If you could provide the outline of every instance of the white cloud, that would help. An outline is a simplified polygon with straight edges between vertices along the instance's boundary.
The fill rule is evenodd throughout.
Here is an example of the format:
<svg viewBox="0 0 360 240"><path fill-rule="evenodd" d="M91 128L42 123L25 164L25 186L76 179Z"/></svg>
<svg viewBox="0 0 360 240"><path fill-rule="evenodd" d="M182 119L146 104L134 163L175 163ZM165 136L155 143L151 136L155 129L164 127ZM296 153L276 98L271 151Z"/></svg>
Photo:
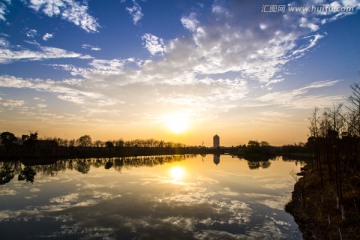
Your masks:
<svg viewBox="0 0 360 240"><path fill-rule="evenodd" d="M33 9L37 12L41 12L50 17L60 16L61 18L70 22L80 27L84 30L88 32L97 32L99 27L96 19L88 14L88 5L82 5L77 2L73 0L30 0L29 7Z"/></svg>
<svg viewBox="0 0 360 240"><path fill-rule="evenodd" d="M200 22L196 19L196 15L195 13L191 13L190 15L186 17L182 17L181 20L181 22L185 28L189 29L189 30L194 32L196 30L199 23Z"/></svg>
<svg viewBox="0 0 360 240"><path fill-rule="evenodd" d="M141 6L134 0L133 0L133 4L135 4L131 7L127 7L126 9L131 16L132 16L133 22L136 26L139 20L140 21L143 17L145 15L143 15Z"/></svg>
<svg viewBox="0 0 360 240"><path fill-rule="evenodd" d="M164 50L164 43L163 39L151 34L147 33L142 36L143 44L145 47L151 54L152 55L161 54L159 55L163 54Z"/></svg>
<svg viewBox="0 0 360 240"><path fill-rule="evenodd" d="M94 51L100 51L101 49L101 48L88 44L82 44L82 48L84 49L88 49Z"/></svg>
<svg viewBox="0 0 360 240"><path fill-rule="evenodd" d="M36 104L36 107L39 108L45 108L49 105L45 104Z"/></svg>
<svg viewBox="0 0 360 240"><path fill-rule="evenodd" d="M33 29L31 29L26 32L26 36L29 38L35 38L37 34L37 30Z"/></svg>
<svg viewBox="0 0 360 240"><path fill-rule="evenodd" d="M299 20L299 25L302 27L307 28L311 29L310 30L315 32L315 31L319 30L319 26L313 22L309 21L307 18L303 17Z"/></svg>
<svg viewBox="0 0 360 240"><path fill-rule="evenodd" d="M3 48L7 48L9 46L9 42L5 39L4 38L0 38L0 47Z"/></svg>
<svg viewBox="0 0 360 240"><path fill-rule="evenodd" d="M10 110L12 110L19 107L23 106L25 103L25 101L21 100L4 99L0 97L0 106L2 106L8 108Z"/></svg>
<svg viewBox="0 0 360 240"><path fill-rule="evenodd" d="M41 38L45 41L49 40L49 39L54 37L54 35L49 33L47 33Z"/></svg>
<svg viewBox="0 0 360 240"><path fill-rule="evenodd" d="M229 15L229 11L228 10L225 6L226 2L225 1L215 0L213 5L212 6L212 13L219 15Z"/></svg>

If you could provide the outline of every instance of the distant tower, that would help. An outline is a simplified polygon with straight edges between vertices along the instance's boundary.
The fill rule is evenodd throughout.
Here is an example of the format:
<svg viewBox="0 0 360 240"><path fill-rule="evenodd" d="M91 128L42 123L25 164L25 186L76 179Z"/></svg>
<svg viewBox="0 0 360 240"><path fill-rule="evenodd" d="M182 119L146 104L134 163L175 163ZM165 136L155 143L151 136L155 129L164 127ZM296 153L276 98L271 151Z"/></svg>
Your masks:
<svg viewBox="0 0 360 240"><path fill-rule="evenodd" d="M213 138L213 147L215 148L219 148L220 146L220 137L216 134Z"/></svg>

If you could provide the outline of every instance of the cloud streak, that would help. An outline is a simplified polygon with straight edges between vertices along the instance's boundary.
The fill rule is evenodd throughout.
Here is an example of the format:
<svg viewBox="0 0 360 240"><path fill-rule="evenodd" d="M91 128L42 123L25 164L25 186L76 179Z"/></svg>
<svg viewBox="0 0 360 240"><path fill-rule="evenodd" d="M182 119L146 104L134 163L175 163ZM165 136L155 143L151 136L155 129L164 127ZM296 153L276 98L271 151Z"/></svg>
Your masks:
<svg viewBox="0 0 360 240"><path fill-rule="evenodd" d="M92 51L99 51L102 49L99 47L97 47L90 44L82 44L82 48L84 49L88 49Z"/></svg>
<svg viewBox="0 0 360 240"><path fill-rule="evenodd" d="M5 0L5 1L0 3L0 20L2 21L6 21L6 17L5 17L8 11L7 6L11 4L11 0Z"/></svg>
<svg viewBox="0 0 360 240"><path fill-rule="evenodd" d="M37 61L49 59L72 58L87 59L91 59L91 56L73 52L65 50L60 48L36 45L37 51L21 48L18 46L16 48L9 46L9 43L5 40L0 40L0 51L0 63L9 63L17 61Z"/></svg>
<svg viewBox="0 0 360 240"><path fill-rule="evenodd" d="M271 104L278 105L301 109L309 109L313 108L315 103L319 107L326 107L336 102L343 100L343 96L327 96L323 94L308 95L310 90L314 89L330 87L335 85L341 81L337 80L328 80L326 81L321 81L312 83L304 87L287 91L269 93L262 96L257 99L258 101Z"/></svg>
<svg viewBox="0 0 360 240"><path fill-rule="evenodd" d="M104 105L113 104L112 101L108 101L104 95L92 91L80 90L76 89L76 85L82 80L75 79L75 80L70 79L61 81L48 80L34 79L28 79L18 78L10 76L0 76L0 87L15 88L19 88L32 89L38 91L55 93L59 99L79 104L85 103L85 99L90 100L92 99L97 101L98 105Z"/></svg>

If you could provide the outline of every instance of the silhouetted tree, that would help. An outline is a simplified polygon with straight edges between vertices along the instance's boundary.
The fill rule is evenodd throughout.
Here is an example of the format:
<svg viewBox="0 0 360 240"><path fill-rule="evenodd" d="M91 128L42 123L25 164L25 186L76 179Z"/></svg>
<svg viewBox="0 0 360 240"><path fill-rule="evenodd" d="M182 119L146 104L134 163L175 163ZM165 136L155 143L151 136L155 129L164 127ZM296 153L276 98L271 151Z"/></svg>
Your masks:
<svg viewBox="0 0 360 240"><path fill-rule="evenodd" d="M320 175L321 191L323 190L323 178L322 165L320 157L321 150L320 152L319 138L320 122L318 114L319 108L317 107L315 107L311 118L309 118L310 124L309 128L310 132L310 138L308 139L314 139L314 152L316 161ZM326 118L326 113L325 116Z"/></svg>
<svg viewBox="0 0 360 240"><path fill-rule="evenodd" d="M5 147L7 151L8 151L13 144L17 141L17 139L13 133L9 132L4 132L0 134L0 138L3 145L4 144Z"/></svg>
<svg viewBox="0 0 360 240"><path fill-rule="evenodd" d="M117 140L115 142L115 146L118 147L124 147L124 140L122 139Z"/></svg>
<svg viewBox="0 0 360 240"><path fill-rule="evenodd" d="M102 141L98 140L97 139L94 143L94 146L97 147L103 147L104 145L104 143Z"/></svg>
<svg viewBox="0 0 360 240"><path fill-rule="evenodd" d="M34 141L38 140L38 132L36 132L34 133L30 132L29 139L27 140Z"/></svg>
<svg viewBox="0 0 360 240"><path fill-rule="evenodd" d="M75 139L72 139L69 141L69 145L70 147L74 147L76 143Z"/></svg>
<svg viewBox="0 0 360 240"><path fill-rule="evenodd" d="M32 151L36 142L37 140L38 142L38 132L30 132L30 134L28 135L24 135L22 136L24 143L23 141L23 146L29 150L30 149Z"/></svg>
<svg viewBox="0 0 360 240"><path fill-rule="evenodd" d="M329 118L329 124L328 129L330 129L337 132L339 134L340 134L344 131L344 127L346 122L345 120L345 116L342 110L343 108L343 104L338 104L337 106L333 106L332 109L329 109L327 110Z"/></svg>
<svg viewBox="0 0 360 240"><path fill-rule="evenodd" d="M113 142L109 141L108 140L105 144L106 147L110 149L113 148L114 148L114 146Z"/></svg>
<svg viewBox="0 0 360 240"><path fill-rule="evenodd" d="M257 141L251 140L248 142L248 147L259 147L260 145L261 144Z"/></svg>
<svg viewBox="0 0 360 240"><path fill-rule="evenodd" d="M88 135L83 135L85 136L81 136L77 141L79 146L84 147L90 147L92 144L92 140L90 136Z"/></svg>
<svg viewBox="0 0 360 240"><path fill-rule="evenodd" d="M310 133L310 137L315 137L315 138L319 137L320 126L319 113L318 115L319 108L317 107L315 107L311 118L309 118L310 125L309 128Z"/></svg>

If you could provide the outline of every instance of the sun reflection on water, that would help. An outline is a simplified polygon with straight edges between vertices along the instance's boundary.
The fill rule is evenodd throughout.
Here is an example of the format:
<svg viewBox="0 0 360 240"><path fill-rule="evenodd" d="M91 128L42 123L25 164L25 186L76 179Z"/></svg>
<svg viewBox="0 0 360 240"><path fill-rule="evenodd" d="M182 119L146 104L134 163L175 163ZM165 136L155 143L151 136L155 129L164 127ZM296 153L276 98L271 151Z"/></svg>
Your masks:
<svg viewBox="0 0 360 240"><path fill-rule="evenodd" d="M174 167L172 167L169 172L171 179L172 177L172 182L176 184L181 184L183 179L185 175L185 171L182 167L176 166Z"/></svg>

